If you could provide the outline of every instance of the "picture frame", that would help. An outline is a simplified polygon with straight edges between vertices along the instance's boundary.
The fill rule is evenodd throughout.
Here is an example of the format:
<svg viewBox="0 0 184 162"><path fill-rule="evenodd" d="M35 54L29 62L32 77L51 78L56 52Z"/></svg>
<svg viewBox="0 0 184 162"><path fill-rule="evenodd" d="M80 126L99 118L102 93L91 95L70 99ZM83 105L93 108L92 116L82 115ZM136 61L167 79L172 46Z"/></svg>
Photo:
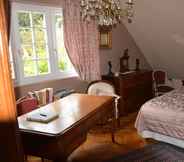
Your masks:
<svg viewBox="0 0 184 162"><path fill-rule="evenodd" d="M111 30L101 29L99 31L99 47L103 49L108 49L112 48L112 31Z"/></svg>

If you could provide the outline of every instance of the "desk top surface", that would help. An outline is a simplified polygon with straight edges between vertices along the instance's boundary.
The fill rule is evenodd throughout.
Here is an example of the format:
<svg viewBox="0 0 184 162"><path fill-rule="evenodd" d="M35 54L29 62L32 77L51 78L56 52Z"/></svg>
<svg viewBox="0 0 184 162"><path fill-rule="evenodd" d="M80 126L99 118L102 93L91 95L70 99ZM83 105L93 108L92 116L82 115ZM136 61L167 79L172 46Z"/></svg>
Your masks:
<svg viewBox="0 0 184 162"><path fill-rule="evenodd" d="M50 104L47 105L19 117L18 118L19 128L21 132L26 132L30 133L41 134L51 136L55 136L60 135L64 133L69 129L70 129L76 125L87 119L95 113L97 113L100 108L112 102L113 98L114 97L106 96L94 96L83 94L72 94L70 95ZM46 124L44 123L35 122L27 121L27 115L29 115L32 113L40 112L38 111L53 111L59 114L59 118L56 119Z"/></svg>

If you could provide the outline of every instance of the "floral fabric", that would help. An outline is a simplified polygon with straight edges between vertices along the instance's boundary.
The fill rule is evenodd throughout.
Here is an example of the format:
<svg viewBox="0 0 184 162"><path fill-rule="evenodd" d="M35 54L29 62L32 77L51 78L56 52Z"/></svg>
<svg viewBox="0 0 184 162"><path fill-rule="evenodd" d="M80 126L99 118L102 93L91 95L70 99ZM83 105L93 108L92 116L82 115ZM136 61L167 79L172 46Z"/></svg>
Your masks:
<svg viewBox="0 0 184 162"><path fill-rule="evenodd" d="M98 80L101 78L100 75L99 48L98 31L96 23L93 20L89 23L85 22L81 19L80 10L80 4L79 0L66 0L64 3L64 36L65 46L70 59L74 67L78 73L81 79L89 81Z"/></svg>
<svg viewBox="0 0 184 162"><path fill-rule="evenodd" d="M166 136L173 137L179 139L184 139L184 87L180 87L182 88L176 89L162 96L154 98L143 105L137 117L136 121L135 126L140 133L144 132L145 131L149 131L159 133Z"/></svg>

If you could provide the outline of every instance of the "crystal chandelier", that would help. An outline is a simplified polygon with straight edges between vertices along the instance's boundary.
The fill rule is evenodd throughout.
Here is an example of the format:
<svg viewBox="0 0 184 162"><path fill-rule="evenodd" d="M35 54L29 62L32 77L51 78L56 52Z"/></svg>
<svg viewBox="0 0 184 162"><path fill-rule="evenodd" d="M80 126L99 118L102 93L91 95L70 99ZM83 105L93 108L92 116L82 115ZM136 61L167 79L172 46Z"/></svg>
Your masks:
<svg viewBox="0 0 184 162"><path fill-rule="evenodd" d="M81 9L81 13L82 19L89 22L92 18L93 19L97 20L99 26L113 26L121 22L121 18L125 16L127 17L129 23L131 23L133 21L131 20L134 14L133 9L133 0L128 0L127 4L126 2L127 7L123 10L121 8L120 0L81 0L81 5L80 3Z"/></svg>

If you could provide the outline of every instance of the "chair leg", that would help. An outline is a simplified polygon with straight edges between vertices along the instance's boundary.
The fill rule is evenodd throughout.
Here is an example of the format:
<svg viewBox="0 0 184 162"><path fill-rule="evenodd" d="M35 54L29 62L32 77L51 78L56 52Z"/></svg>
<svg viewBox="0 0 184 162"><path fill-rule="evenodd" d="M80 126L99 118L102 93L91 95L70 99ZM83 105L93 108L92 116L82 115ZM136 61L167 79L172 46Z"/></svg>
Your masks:
<svg viewBox="0 0 184 162"><path fill-rule="evenodd" d="M27 162L28 162L28 156L26 155L24 155L24 161Z"/></svg>
<svg viewBox="0 0 184 162"><path fill-rule="evenodd" d="M113 115L112 121L111 132L111 138L113 143L116 143L115 138L115 133L117 121Z"/></svg>

